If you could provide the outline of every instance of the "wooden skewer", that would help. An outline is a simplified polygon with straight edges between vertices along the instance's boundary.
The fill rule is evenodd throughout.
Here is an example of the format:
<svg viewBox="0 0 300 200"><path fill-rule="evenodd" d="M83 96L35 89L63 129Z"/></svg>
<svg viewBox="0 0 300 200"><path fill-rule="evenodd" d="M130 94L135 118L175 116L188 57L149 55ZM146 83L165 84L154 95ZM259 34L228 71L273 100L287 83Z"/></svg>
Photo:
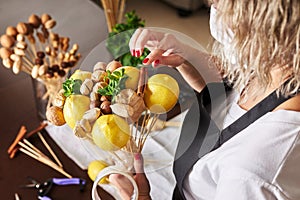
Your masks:
<svg viewBox="0 0 300 200"><path fill-rule="evenodd" d="M45 164L57 171L69 178L72 178L72 176L66 172L60 167L55 163L48 158L48 157L43 154L38 153L38 152L21 142L20 141L19 145L23 147L20 148L20 151L33 158L39 161L40 162ZM39 150L38 150L39 152L41 151Z"/></svg>
<svg viewBox="0 0 300 200"><path fill-rule="evenodd" d="M118 16L117 20L118 18L117 22L120 23L121 23L123 18L125 7L125 0L121 0L121 4L119 10Z"/></svg>
<svg viewBox="0 0 300 200"><path fill-rule="evenodd" d="M62 164L52 149L46 141L45 139L39 131L38 133L37 133L42 142L48 150L55 160L60 167L62 168L63 166Z"/></svg>

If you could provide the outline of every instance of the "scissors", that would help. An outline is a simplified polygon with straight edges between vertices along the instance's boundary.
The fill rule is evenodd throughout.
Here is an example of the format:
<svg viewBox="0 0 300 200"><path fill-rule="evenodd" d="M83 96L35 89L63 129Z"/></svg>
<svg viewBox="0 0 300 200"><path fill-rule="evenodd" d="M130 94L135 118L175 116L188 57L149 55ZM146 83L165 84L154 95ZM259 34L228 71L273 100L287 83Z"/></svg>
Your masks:
<svg viewBox="0 0 300 200"><path fill-rule="evenodd" d="M30 177L28 177L28 178L31 183L28 184L23 186L23 187L28 188L33 188L37 189L38 197L41 200L51 200L51 198L47 197L47 195L50 191L53 185L60 185L58 186L65 185L79 185L80 187L80 191L84 191L83 190L86 184L86 182L84 179L78 178L54 178L48 179L48 180L41 183L37 181Z"/></svg>

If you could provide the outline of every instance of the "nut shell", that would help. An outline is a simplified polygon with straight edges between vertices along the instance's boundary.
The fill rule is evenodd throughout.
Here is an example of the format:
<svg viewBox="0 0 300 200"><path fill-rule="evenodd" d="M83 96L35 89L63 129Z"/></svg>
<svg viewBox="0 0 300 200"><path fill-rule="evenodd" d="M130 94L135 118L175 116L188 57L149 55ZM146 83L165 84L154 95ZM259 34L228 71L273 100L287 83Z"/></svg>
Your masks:
<svg viewBox="0 0 300 200"><path fill-rule="evenodd" d="M66 122L64 118L63 111L64 110L60 108L55 106L51 106L53 107L48 108L46 112L46 117L49 122L57 126L61 126L65 124Z"/></svg>

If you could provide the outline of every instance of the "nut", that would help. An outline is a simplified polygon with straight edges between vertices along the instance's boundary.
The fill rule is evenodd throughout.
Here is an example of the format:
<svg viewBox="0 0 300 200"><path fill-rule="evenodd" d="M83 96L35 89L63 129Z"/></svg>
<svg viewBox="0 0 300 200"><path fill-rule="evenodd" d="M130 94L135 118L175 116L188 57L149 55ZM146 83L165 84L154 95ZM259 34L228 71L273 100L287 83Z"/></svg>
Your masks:
<svg viewBox="0 0 300 200"><path fill-rule="evenodd" d="M33 27L37 29L41 24L41 20L37 15L33 14L30 16L29 15L28 21L31 25L32 24Z"/></svg>
<svg viewBox="0 0 300 200"><path fill-rule="evenodd" d="M36 33L39 40L43 45L46 41L44 36L43 33L39 32Z"/></svg>
<svg viewBox="0 0 300 200"><path fill-rule="evenodd" d="M4 34L4 35L1 36L0 41L1 45L4 47L9 48L13 46L15 41L15 40L12 36Z"/></svg>
<svg viewBox="0 0 300 200"><path fill-rule="evenodd" d="M91 125L90 125L89 121L83 118L84 119L81 119L79 123L82 128L86 133L90 133L92 129Z"/></svg>
<svg viewBox="0 0 300 200"><path fill-rule="evenodd" d="M0 57L3 59L9 58L12 53L13 52L9 49L4 47L1 47L0 50Z"/></svg>
<svg viewBox="0 0 300 200"><path fill-rule="evenodd" d="M16 47L14 47L14 54L21 56L25 56L25 51Z"/></svg>
<svg viewBox="0 0 300 200"><path fill-rule="evenodd" d="M27 48L27 43L23 41L19 41L21 42L17 42L16 45L17 48L24 50Z"/></svg>
<svg viewBox="0 0 300 200"><path fill-rule="evenodd" d="M73 130L74 135L80 138L82 138L86 137L86 133L81 126L79 122L76 122L75 126Z"/></svg>
<svg viewBox="0 0 300 200"><path fill-rule="evenodd" d="M106 68L107 72L109 70L111 72L112 72L118 68L123 66L122 65L120 62L113 60L115 61L111 61L110 64L109 62Z"/></svg>
<svg viewBox="0 0 300 200"><path fill-rule="evenodd" d="M46 21L44 25L46 29L51 29L56 25L56 21L52 19L51 19L47 21Z"/></svg>
<svg viewBox="0 0 300 200"><path fill-rule="evenodd" d="M89 110L84 113L83 118L84 119L88 120L91 124L92 123L100 116L101 112L99 108L93 108Z"/></svg>
<svg viewBox="0 0 300 200"><path fill-rule="evenodd" d="M85 79L80 88L80 90L81 94L85 95L89 95L92 90L93 86L93 81L90 79Z"/></svg>
<svg viewBox="0 0 300 200"><path fill-rule="evenodd" d="M24 35L20 34L19 34L16 36L16 40L20 42L23 41L25 41L25 39Z"/></svg>
<svg viewBox="0 0 300 200"><path fill-rule="evenodd" d="M22 64L21 60L18 60L13 63L12 70L14 74L18 74L20 72L21 68L21 64Z"/></svg>
<svg viewBox="0 0 300 200"><path fill-rule="evenodd" d="M6 29L6 34L15 38L16 37L18 33L16 28L12 26L8 26Z"/></svg>
<svg viewBox="0 0 300 200"><path fill-rule="evenodd" d="M94 85L93 90L93 92L98 92L99 89L102 89L108 85L106 82L98 82Z"/></svg>
<svg viewBox="0 0 300 200"><path fill-rule="evenodd" d="M38 76L39 66L38 65L34 65L31 71L31 74L32 78L36 79Z"/></svg>
<svg viewBox="0 0 300 200"><path fill-rule="evenodd" d="M29 32L28 27L25 23L21 22L19 22L16 27L16 28L18 32L19 33L25 35L27 35Z"/></svg>
<svg viewBox="0 0 300 200"><path fill-rule="evenodd" d="M111 102L109 101L103 101L100 106L101 112L104 114L111 114L112 112L111 106L110 108Z"/></svg>
<svg viewBox="0 0 300 200"><path fill-rule="evenodd" d="M94 100L96 101L91 101L90 104L90 109L95 108L99 108L101 103L100 102L99 100Z"/></svg>
<svg viewBox="0 0 300 200"><path fill-rule="evenodd" d="M13 61L9 58L5 58L7 59L3 59L2 63L4 66L5 67L9 69L12 68L13 64Z"/></svg>
<svg viewBox="0 0 300 200"><path fill-rule="evenodd" d="M46 13L44 13L43 15L42 13L41 20L42 24L44 24L49 20L51 19L51 16Z"/></svg>
<svg viewBox="0 0 300 200"><path fill-rule="evenodd" d="M39 76L41 76L45 75L48 69L48 66L44 64L45 65L41 65L38 72Z"/></svg>
<svg viewBox="0 0 300 200"><path fill-rule="evenodd" d="M103 62L98 62L94 65L93 70L93 72L100 70L101 71L106 71L106 68L107 64Z"/></svg>
<svg viewBox="0 0 300 200"><path fill-rule="evenodd" d="M64 118L63 111L64 110L60 108L55 106L51 106L51 107L47 109L46 113L46 117L49 122L57 126L60 126L65 124L66 122Z"/></svg>
<svg viewBox="0 0 300 200"><path fill-rule="evenodd" d="M90 100L93 101L99 100L99 94L96 92L91 92L90 95Z"/></svg>

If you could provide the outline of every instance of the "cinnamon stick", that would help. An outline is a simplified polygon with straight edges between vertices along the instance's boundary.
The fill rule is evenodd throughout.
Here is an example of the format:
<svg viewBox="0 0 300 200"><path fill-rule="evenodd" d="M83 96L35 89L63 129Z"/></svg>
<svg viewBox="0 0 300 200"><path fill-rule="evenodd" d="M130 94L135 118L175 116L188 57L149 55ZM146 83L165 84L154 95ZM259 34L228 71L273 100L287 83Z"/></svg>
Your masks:
<svg viewBox="0 0 300 200"><path fill-rule="evenodd" d="M25 126L23 125L22 125L14 141L9 147L7 152L9 153L7 154L11 154L17 145L19 141L23 139L27 131Z"/></svg>
<svg viewBox="0 0 300 200"><path fill-rule="evenodd" d="M147 77L147 71L145 67L142 67L140 70L139 79L137 93L139 96L143 97L146 84L147 79L146 75Z"/></svg>
<svg viewBox="0 0 300 200"><path fill-rule="evenodd" d="M38 127L31 131L27 134L26 133L26 138L30 138L31 136L44 129L48 124L43 122L41 123L40 124Z"/></svg>

